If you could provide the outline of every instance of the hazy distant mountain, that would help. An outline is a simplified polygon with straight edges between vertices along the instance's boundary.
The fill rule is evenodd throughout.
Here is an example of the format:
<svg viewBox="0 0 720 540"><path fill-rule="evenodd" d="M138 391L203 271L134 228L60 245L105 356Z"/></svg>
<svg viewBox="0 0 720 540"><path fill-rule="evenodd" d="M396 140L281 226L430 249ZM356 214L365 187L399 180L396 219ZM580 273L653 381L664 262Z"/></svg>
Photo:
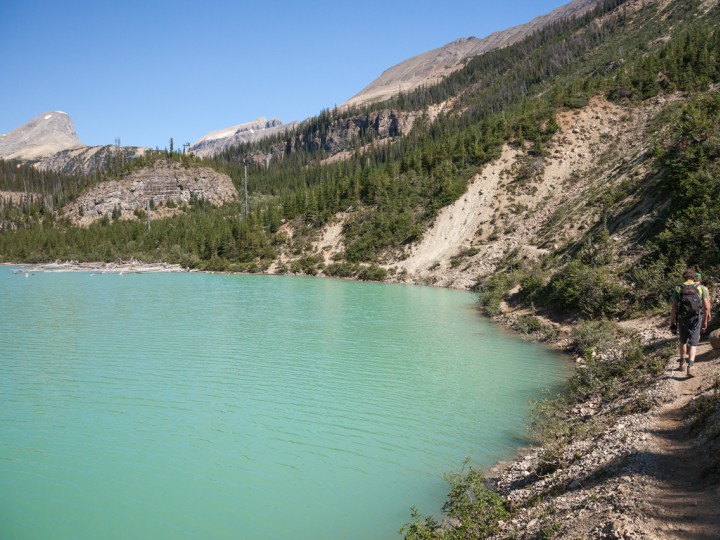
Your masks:
<svg viewBox="0 0 720 540"><path fill-rule="evenodd" d="M532 33L555 21L581 15L592 9L601 0L574 0L569 3L547 14L537 17L528 23L497 32L481 39L473 37L459 39L439 48L426 52L402 62L382 73L382 75L341 106L342 108L385 100L401 92L407 92L424 85L429 85L440 80L461 67L464 60L482 54L491 50L508 46L521 40Z"/></svg>
<svg viewBox="0 0 720 540"><path fill-rule="evenodd" d="M78 137L70 117L66 113L59 111L53 111L39 115L26 124L6 134L0 135L0 158L9 159L36 159L44 156L48 156L60 151L84 146Z"/></svg>
<svg viewBox="0 0 720 540"><path fill-rule="evenodd" d="M206 135L194 143L189 150L199 156L204 157L216 154L229 147L243 143L252 142L280 133L295 126L298 122L293 122L285 125L277 118L269 120L264 116L253 121L237 125L212 132Z"/></svg>
<svg viewBox="0 0 720 540"><path fill-rule="evenodd" d="M89 175L101 173L111 170L146 154L151 149L144 147L105 145L103 146L83 146L61 151L39 159L33 164L37 168L43 170L50 170L69 175Z"/></svg>

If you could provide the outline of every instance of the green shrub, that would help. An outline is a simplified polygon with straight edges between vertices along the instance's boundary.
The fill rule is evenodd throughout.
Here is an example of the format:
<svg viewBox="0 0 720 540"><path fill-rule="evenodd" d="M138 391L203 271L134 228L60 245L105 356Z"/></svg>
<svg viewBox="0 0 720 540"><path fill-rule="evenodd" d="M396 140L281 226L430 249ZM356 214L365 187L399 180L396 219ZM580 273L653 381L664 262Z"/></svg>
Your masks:
<svg viewBox="0 0 720 540"><path fill-rule="evenodd" d="M480 303L484 311L489 315L496 315L500 313L500 307L501 303L515 285L517 277L513 273L497 272L490 279L476 285L475 289L478 293Z"/></svg>
<svg viewBox="0 0 720 540"><path fill-rule="evenodd" d="M670 266L665 256L661 256L655 260L642 261L638 264L634 265L628 273L628 279L632 284L631 296L633 299L636 310L642 312L659 308L666 309L672 289L681 281L680 277L686 266L685 261L679 261Z"/></svg>
<svg viewBox="0 0 720 540"><path fill-rule="evenodd" d="M549 474L565 465L564 451L569 440L572 430L572 426L567 418L566 411L568 403L566 397L562 395L551 396L548 391L544 391L543 397L538 400L531 400L531 415L529 430L543 447L543 451L539 457L539 467L536 473L540 475Z"/></svg>
<svg viewBox="0 0 720 540"><path fill-rule="evenodd" d="M421 517L413 507L412 513L413 523L404 526L401 531L406 540L422 540L441 539L456 540L472 538L485 538L499 531L498 522L510 516L506 502L501 496L485 487L483 474L476 469L471 467L466 474L462 471L446 475L446 479L450 484L451 488L445 509L456 526L445 528L439 526L436 520L430 517Z"/></svg>
<svg viewBox="0 0 720 540"><path fill-rule="evenodd" d="M358 275L359 265L355 263L345 262L338 262L327 265L324 271L326 275L335 277L339 277L348 278Z"/></svg>
<svg viewBox="0 0 720 540"><path fill-rule="evenodd" d="M595 321L581 321L572 328L571 338L575 347L582 355L588 358L595 352L607 350L617 345L621 332L620 327L613 321L603 319Z"/></svg>
<svg viewBox="0 0 720 540"><path fill-rule="evenodd" d="M290 266L290 271L293 273L300 273L308 275L316 275L323 264L323 258L317 255L312 255L308 256L304 256L292 262Z"/></svg>
<svg viewBox="0 0 720 540"><path fill-rule="evenodd" d="M377 265L373 265L364 267L359 271L358 275L358 279L365 281L384 281L387 276L387 270L384 268Z"/></svg>
<svg viewBox="0 0 720 540"><path fill-rule="evenodd" d="M590 266L577 261L573 261L551 279L550 285L552 293L558 305L568 311L578 310L584 315L590 317L599 317L617 315L623 311L622 301L625 295L625 287L617 281L611 270L603 266Z"/></svg>
<svg viewBox="0 0 720 540"><path fill-rule="evenodd" d="M528 335L533 335L537 336L539 334L546 340L557 337L557 330L551 325L543 323L538 317L531 315L521 315L516 321L515 325L518 330Z"/></svg>
<svg viewBox="0 0 720 540"><path fill-rule="evenodd" d="M607 399L615 398L628 388L651 381L662 374L665 364L663 356L659 354L648 356L636 337L629 337L613 322L604 320L583 322L577 325L572 335L576 348L585 357L585 364L580 367L570 380L569 390L574 399L583 400L594 394ZM629 405L630 409L647 407L647 402ZM647 401L646 397L640 396L639 401Z"/></svg>
<svg viewBox="0 0 720 540"><path fill-rule="evenodd" d="M527 300L533 300L537 299L542 303L544 303L544 295L548 295L545 289L547 281L547 276L545 271L544 271L536 265L524 273L520 280L521 289L520 293L522 297Z"/></svg>

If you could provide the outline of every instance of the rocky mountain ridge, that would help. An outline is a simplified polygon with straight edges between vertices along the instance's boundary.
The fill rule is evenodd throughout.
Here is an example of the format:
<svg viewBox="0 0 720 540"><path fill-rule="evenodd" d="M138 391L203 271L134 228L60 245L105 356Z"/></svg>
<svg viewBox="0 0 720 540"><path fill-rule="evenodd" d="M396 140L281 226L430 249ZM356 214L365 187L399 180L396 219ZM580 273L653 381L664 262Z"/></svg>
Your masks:
<svg viewBox="0 0 720 540"><path fill-rule="evenodd" d="M70 175L90 176L103 173L114 168L119 169L124 164L147 153L150 149L143 147L129 147L116 145L86 146L77 135L71 118L66 112L53 111L39 115L27 123L6 134L0 135L0 159L11 160L20 160L30 162L36 168L43 171L52 171Z"/></svg>
<svg viewBox="0 0 720 540"><path fill-rule="evenodd" d="M568 4L524 24L491 34L484 38L461 38L437 49L418 55L386 70L382 75L341 106L340 110L393 97L399 89L406 92L438 81L461 67L464 61L474 56L518 42L531 33L555 21L581 15L594 7L600 0L574 0ZM107 162L111 146L87 147L78 138L69 115L56 111L40 115L26 124L7 134L0 135L0 158L7 159L39 160L37 168L75 174L93 174ZM239 144L253 142L292 130L304 123L295 121L285 124L276 119L261 118L211 132L196 141L189 150L199 157L210 157ZM329 141L320 141L318 146L330 148L347 149L348 141L341 142L340 129L336 129ZM121 152L128 159L145 154L147 150L139 147L129 147ZM360 118L348 122L360 126L364 121ZM345 131L352 136L353 128L349 126Z"/></svg>
<svg viewBox="0 0 720 540"><path fill-rule="evenodd" d="M270 146L265 152L259 150L244 156L245 163L266 165L274 159L283 159L283 155L291 155L302 150L325 153L327 160L343 159L366 144L386 142L409 131L420 113L416 112L403 112L392 109L358 114L348 118L341 118L329 121L322 129L303 132L299 130L287 133L286 137Z"/></svg>
<svg viewBox="0 0 720 540"><path fill-rule="evenodd" d="M418 55L402 62L386 70L376 79L354 96L340 106L341 109L382 101L397 95L399 91L409 92L423 85L429 86L438 82L451 73L461 68L465 60L478 55L519 42L532 33L558 20L581 16L596 6L600 0L575 0L547 14L538 17L527 23L494 33L480 39L473 37L461 38L439 48Z"/></svg>
<svg viewBox="0 0 720 540"><path fill-rule="evenodd" d="M294 121L286 125L276 118L269 120L263 116L253 121L214 131L204 136L190 146L189 150L199 157L208 157L216 154L228 148L241 144L254 142L290 130L299 123Z"/></svg>

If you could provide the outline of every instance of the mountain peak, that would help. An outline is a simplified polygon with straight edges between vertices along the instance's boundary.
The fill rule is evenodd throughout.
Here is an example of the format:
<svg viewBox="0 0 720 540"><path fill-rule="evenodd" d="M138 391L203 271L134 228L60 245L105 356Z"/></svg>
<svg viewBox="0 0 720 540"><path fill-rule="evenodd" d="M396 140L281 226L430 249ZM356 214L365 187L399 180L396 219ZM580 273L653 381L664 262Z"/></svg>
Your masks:
<svg viewBox="0 0 720 540"><path fill-rule="evenodd" d="M67 113L60 111L49 111L37 116L25 124L8 133L0 135L0 158L7 159L34 159L72 148L84 146L78 137L71 119Z"/></svg>
<svg viewBox="0 0 720 540"><path fill-rule="evenodd" d="M537 17L530 22L491 34L483 38L463 37L436 49L422 53L386 70L376 79L340 107L345 108L385 100L397 95L399 91L409 92L423 85L432 84L461 68L464 60L492 50L509 46L536 31L555 21L580 16L594 8L600 0L574 0L547 14Z"/></svg>

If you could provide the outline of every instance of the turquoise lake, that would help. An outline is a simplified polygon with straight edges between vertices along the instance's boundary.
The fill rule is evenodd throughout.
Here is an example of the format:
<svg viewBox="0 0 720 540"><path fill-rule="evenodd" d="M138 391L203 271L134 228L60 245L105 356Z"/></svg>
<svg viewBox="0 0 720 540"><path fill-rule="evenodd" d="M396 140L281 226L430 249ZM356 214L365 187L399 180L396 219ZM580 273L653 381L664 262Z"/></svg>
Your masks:
<svg viewBox="0 0 720 540"><path fill-rule="evenodd" d="M556 389L568 375L569 365L554 352L511 335L478 315L475 295L453 290L308 278L187 273L169 274L13 273L12 266L0 270L0 539L119 539L138 538L282 540L393 540L415 505L423 514L439 514L448 490L442 473L459 469L467 455L475 465L489 465L524 445L530 398L539 396L543 388Z"/></svg>

